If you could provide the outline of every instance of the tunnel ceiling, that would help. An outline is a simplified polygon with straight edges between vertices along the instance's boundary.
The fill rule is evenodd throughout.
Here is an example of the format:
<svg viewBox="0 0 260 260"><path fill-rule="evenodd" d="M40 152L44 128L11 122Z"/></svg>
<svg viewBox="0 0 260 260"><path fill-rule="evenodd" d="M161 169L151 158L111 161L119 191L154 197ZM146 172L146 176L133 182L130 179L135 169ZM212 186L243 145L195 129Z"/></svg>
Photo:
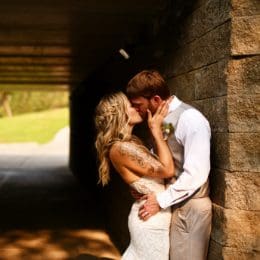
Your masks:
<svg viewBox="0 0 260 260"><path fill-rule="evenodd" d="M163 8L163 0L82 0L43 0L39 1L31 0L1 0L0 7L0 90L14 90L18 89L39 90L50 90L65 89L78 83L105 61L118 49L136 41L148 26Z"/></svg>

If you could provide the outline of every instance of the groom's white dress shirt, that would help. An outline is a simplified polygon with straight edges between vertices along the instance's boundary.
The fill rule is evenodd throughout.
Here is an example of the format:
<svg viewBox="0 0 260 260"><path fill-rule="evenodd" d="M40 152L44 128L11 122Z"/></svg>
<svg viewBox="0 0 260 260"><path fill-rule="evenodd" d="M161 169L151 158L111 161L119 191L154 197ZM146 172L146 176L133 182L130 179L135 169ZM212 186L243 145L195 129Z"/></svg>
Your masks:
<svg viewBox="0 0 260 260"><path fill-rule="evenodd" d="M191 108L183 112L180 116L177 126L174 133L177 141L179 143L184 147L184 160L183 171L178 178L175 183L170 185L164 192L157 194L157 200L161 208L166 208L182 201L186 199L196 192L197 189L199 188L207 181L210 170L210 144L211 132L209 124L207 120L198 110ZM169 107L169 113L174 111L182 103L175 95Z"/></svg>

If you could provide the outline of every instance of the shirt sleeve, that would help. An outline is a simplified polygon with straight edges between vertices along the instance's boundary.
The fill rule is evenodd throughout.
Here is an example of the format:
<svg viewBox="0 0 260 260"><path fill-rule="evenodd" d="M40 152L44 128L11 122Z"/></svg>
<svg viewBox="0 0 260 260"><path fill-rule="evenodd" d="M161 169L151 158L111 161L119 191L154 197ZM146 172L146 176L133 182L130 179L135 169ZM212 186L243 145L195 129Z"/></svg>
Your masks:
<svg viewBox="0 0 260 260"><path fill-rule="evenodd" d="M207 180L210 170L210 143L211 133L209 124L206 118L198 111L194 109L184 111L180 118L178 124L175 134L178 142L184 146L184 160L183 171L175 183L170 185L164 192L157 194L157 200L161 208L166 208L182 201L186 199L196 192L196 190L202 186Z"/></svg>

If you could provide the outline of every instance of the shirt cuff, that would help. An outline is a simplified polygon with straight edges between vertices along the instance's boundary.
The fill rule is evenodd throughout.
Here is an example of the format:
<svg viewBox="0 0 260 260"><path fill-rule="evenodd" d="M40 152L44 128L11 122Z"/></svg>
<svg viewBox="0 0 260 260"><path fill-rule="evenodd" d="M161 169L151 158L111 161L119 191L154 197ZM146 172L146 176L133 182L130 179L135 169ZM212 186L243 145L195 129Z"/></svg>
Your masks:
<svg viewBox="0 0 260 260"><path fill-rule="evenodd" d="M184 200L190 196L189 192L187 191L176 192L176 191L170 189L170 187L167 187L169 188L162 192L157 194L156 197L157 200L161 208L164 209L175 204L180 202Z"/></svg>

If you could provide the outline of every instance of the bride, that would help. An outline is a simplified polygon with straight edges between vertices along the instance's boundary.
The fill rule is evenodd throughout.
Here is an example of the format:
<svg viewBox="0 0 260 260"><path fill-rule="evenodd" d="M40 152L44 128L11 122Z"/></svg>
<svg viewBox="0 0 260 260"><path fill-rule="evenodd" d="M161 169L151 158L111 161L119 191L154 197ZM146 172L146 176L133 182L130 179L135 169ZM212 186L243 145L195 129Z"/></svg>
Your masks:
<svg viewBox="0 0 260 260"><path fill-rule="evenodd" d="M150 111L147 111L148 115L148 125L154 140L155 145L156 155L151 153L132 132L134 126L142 121L142 119L136 110L131 105L129 101L123 92L118 92L106 96L102 98L96 108L95 121L97 135L95 144L99 160L99 180L103 186L109 183L110 175L110 167L114 167L125 182L138 192L144 194L162 192L165 188L164 179L174 176L174 164L171 153L167 144L163 137L161 126L164 118L168 110L168 102L163 102L155 114L152 116ZM169 260L169 233L171 214L170 209L162 210L157 214L151 217L146 221L141 220L138 215L138 209L145 202L141 200L136 200L133 204L128 219L128 225L130 236L130 244L122 256L122 260Z"/></svg>

